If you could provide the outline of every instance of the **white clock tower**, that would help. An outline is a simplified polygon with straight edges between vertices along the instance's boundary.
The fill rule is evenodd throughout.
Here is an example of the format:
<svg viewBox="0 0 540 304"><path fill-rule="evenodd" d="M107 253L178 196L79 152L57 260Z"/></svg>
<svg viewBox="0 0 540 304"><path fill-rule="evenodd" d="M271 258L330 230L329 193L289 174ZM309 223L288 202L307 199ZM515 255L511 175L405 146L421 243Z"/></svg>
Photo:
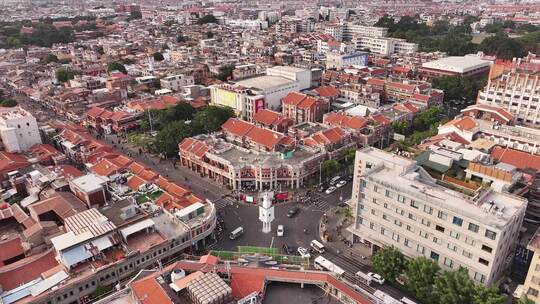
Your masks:
<svg viewBox="0 0 540 304"><path fill-rule="evenodd" d="M272 206L272 203L273 193L269 191L267 191L262 194L262 202L259 207L259 219L263 224L262 232L266 233L270 233L271 231L271 223L274 219L274 206Z"/></svg>

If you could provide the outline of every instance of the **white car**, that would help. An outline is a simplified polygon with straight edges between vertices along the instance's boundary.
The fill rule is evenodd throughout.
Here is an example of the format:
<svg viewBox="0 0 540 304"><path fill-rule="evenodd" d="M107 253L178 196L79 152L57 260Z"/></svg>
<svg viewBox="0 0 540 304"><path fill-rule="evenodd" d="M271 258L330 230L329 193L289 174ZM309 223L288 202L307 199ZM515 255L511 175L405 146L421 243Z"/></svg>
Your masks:
<svg viewBox="0 0 540 304"><path fill-rule="evenodd" d="M385 280L383 277L376 273L368 272L367 276L368 275L374 281L380 284L384 284Z"/></svg>
<svg viewBox="0 0 540 304"><path fill-rule="evenodd" d="M298 249L297 250L301 257L308 258L310 258L310 255L307 249L303 247L298 247Z"/></svg>
<svg viewBox="0 0 540 304"><path fill-rule="evenodd" d="M334 192L334 190L335 192L337 188L333 186L329 187L325 192L326 194L330 194Z"/></svg>
<svg viewBox="0 0 540 304"><path fill-rule="evenodd" d="M340 188L346 185L347 183L347 181L346 180L342 180L340 181L336 184L337 189L338 188Z"/></svg>
<svg viewBox="0 0 540 304"><path fill-rule="evenodd" d="M277 230L277 236L280 237L284 235L284 226L282 225L278 225Z"/></svg>

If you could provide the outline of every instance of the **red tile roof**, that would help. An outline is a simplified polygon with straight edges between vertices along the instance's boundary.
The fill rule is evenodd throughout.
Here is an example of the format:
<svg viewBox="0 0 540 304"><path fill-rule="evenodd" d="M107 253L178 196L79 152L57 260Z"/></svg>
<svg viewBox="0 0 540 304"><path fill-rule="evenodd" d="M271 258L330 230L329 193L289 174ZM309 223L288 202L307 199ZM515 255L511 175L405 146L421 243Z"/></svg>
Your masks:
<svg viewBox="0 0 540 304"><path fill-rule="evenodd" d="M138 303L145 304L164 304L173 303L173 302L166 292L153 276L140 280L133 282L130 287L133 291Z"/></svg>
<svg viewBox="0 0 540 304"><path fill-rule="evenodd" d="M473 110L485 111L488 112L493 113L499 116L506 121L509 122L513 120L514 116L510 113L504 109L499 107L489 105L481 104L476 104L468 107L462 110L461 111L461 112L465 112Z"/></svg>
<svg viewBox="0 0 540 304"><path fill-rule="evenodd" d="M252 124L235 118L229 118L222 126L223 130L236 136L242 137L247 135L250 130L256 127Z"/></svg>
<svg viewBox="0 0 540 304"><path fill-rule="evenodd" d="M315 89L313 90L316 91L320 96L325 97L337 97L339 94L339 90L336 88L332 86L322 86Z"/></svg>
<svg viewBox="0 0 540 304"><path fill-rule="evenodd" d="M290 105L295 106L299 108L307 109L310 108L317 103L317 99L308 95L297 92L291 92L283 98L283 104L286 105Z"/></svg>
<svg viewBox="0 0 540 304"><path fill-rule="evenodd" d="M18 154L4 151L0 151L0 173L8 173L8 172L20 169L30 165L30 164L26 158Z"/></svg>
<svg viewBox="0 0 540 304"><path fill-rule="evenodd" d="M491 156L495 159L502 162L507 163L521 169L531 168L537 171L540 171L540 156L507 148L496 147L491 151Z"/></svg>
<svg viewBox="0 0 540 304"><path fill-rule="evenodd" d="M253 120L260 123L264 125L272 125L274 124L282 117L280 113L266 109L264 109L259 111L254 115L253 116Z"/></svg>
<svg viewBox="0 0 540 304"><path fill-rule="evenodd" d="M55 258L54 250L52 249L44 253L30 256L26 258L0 268L0 284L3 290L9 290L13 289L40 277L41 273L45 272L59 265Z"/></svg>
<svg viewBox="0 0 540 304"><path fill-rule="evenodd" d="M179 145L179 151L182 153L190 153L194 155L199 158L203 157L209 150L209 147L203 142L199 140L192 138L185 138Z"/></svg>
<svg viewBox="0 0 540 304"><path fill-rule="evenodd" d="M477 124L473 118L466 116L468 117L463 117L454 119L450 121L443 125L444 126L454 126L460 130L464 131L465 130L469 131L470 130L474 129L477 125Z"/></svg>
<svg viewBox="0 0 540 304"><path fill-rule="evenodd" d="M12 258L22 255L24 255L25 250L22 246L22 242L20 237L17 237L6 241L0 242L0 262L4 262Z"/></svg>

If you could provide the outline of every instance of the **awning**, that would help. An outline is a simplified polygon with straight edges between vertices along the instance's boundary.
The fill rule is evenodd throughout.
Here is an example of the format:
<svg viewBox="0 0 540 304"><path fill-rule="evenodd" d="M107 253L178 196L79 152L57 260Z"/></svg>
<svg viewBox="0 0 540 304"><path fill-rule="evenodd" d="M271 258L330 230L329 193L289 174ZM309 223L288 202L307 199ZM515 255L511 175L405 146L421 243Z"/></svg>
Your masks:
<svg viewBox="0 0 540 304"><path fill-rule="evenodd" d="M156 224L150 219L146 219L144 220L139 222L120 230L121 233L125 240L130 235L150 227L152 227Z"/></svg>
<svg viewBox="0 0 540 304"><path fill-rule="evenodd" d="M99 251L102 251L108 248L113 246L113 244L109 236L105 236L98 238L87 243L86 247L89 248L89 244L91 244L99 249Z"/></svg>
<svg viewBox="0 0 540 304"><path fill-rule="evenodd" d="M56 273L50 277L45 279L37 284L30 288L32 296L36 296L59 284L61 282L69 277L67 273L65 271L61 271L57 273Z"/></svg>
<svg viewBox="0 0 540 304"><path fill-rule="evenodd" d="M60 253L62 254L61 255L63 261L64 261L65 266L69 268L73 265L86 260L92 257L92 256L90 252L86 250L85 245L81 245Z"/></svg>

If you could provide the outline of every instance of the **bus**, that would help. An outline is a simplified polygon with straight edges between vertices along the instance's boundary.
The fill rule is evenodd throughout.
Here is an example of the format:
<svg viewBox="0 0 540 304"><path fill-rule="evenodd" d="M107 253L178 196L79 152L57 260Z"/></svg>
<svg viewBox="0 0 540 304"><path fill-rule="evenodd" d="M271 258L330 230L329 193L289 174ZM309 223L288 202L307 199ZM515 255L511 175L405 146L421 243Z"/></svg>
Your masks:
<svg viewBox="0 0 540 304"><path fill-rule="evenodd" d="M324 253L325 249L324 245L320 243L320 242L316 240L312 240L310 244L310 247L314 250L321 254Z"/></svg>
<svg viewBox="0 0 540 304"><path fill-rule="evenodd" d="M328 260L321 256L318 256L314 261L314 266L316 269L329 271L334 273L340 276L344 274L345 272L343 269Z"/></svg>
<svg viewBox="0 0 540 304"><path fill-rule="evenodd" d="M233 240L237 238L241 235L242 235L244 231L243 228L244 227L239 226L241 227L238 227L230 233L229 239Z"/></svg>

